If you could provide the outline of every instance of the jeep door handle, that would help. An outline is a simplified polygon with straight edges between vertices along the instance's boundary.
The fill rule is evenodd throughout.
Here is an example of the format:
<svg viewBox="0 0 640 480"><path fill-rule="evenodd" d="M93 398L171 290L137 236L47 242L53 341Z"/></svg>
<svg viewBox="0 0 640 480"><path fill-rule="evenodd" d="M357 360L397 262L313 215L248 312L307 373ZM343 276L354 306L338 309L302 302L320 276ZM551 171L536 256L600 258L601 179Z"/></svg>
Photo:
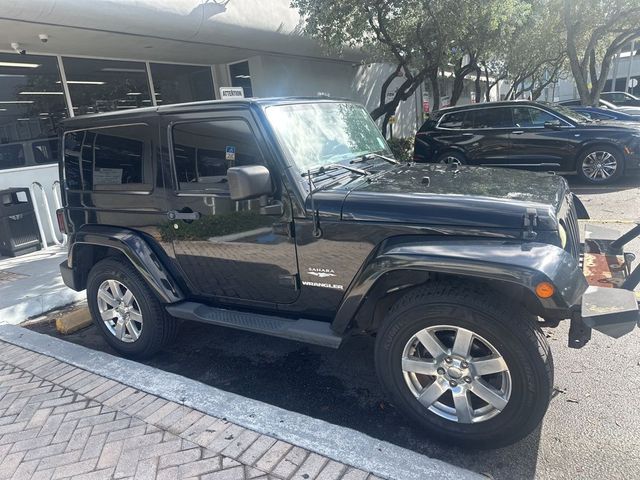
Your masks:
<svg viewBox="0 0 640 480"><path fill-rule="evenodd" d="M518 135L526 133L523 131L525 130L515 130L517 131L513 131L510 133Z"/></svg>
<svg viewBox="0 0 640 480"><path fill-rule="evenodd" d="M179 220L183 220L187 221L200 220L201 216L200 212L188 212L170 211L166 213L170 221Z"/></svg>

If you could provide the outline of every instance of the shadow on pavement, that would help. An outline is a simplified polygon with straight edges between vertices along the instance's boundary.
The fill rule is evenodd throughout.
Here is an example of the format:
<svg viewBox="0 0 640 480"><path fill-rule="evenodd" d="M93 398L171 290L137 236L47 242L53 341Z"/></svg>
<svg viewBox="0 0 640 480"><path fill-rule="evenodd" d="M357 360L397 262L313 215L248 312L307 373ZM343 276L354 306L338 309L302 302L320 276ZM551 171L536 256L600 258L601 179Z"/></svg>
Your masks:
<svg viewBox="0 0 640 480"><path fill-rule="evenodd" d="M476 451L443 445L414 428L388 401L377 380L373 365L373 339L366 337L351 338L337 351L239 331L195 323L184 323L175 344L145 363L154 367L190 378L224 390L360 431L371 436L474 471L491 475L495 479L529 479L535 476L540 438L540 428L516 445L502 449ZM115 354L102 338L99 331L93 326L63 339L91 348ZM58 336L53 325L39 324L29 327L39 332Z"/></svg>
<svg viewBox="0 0 640 480"><path fill-rule="evenodd" d="M640 174L633 173L635 174L629 175L625 174L619 181L609 185L592 185L582 180L575 175L567 176L566 177L572 191L579 194L601 194L615 192L619 192L636 189L640 187Z"/></svg>

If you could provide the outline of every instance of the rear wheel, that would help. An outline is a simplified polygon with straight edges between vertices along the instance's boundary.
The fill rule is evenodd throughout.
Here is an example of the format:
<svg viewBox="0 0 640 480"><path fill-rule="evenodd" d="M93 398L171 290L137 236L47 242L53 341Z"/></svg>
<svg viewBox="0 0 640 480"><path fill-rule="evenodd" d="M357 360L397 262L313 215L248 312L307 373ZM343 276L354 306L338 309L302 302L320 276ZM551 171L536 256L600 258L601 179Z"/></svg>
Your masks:
<svg viewBox="0 0 640 480"><path fill-rule="evenodd" d="M93 320L104 336L108 344L122 355L135 358L144 358L152 356L173 339L176 333L176 322L166 312L156 297L135 269L124 261L109 258L98 262L90 271L87 284L87 294L88 304Z"/></svg>
<svg viewBox="0 0 640 480"><path fill-rule="evenodd" d="M393 306L377 336L375 357L378 375L400 409L430 434L446 441L478 448L495 448L513 443L530 433L542 420L549 403L553 385L552 357L543 333L525 312L491 300L491 292L476 292L473 285L461 284L432 284L417 288L408 293Z"/></svg>
<svg viewBox="0 0 640 480"><path fill-rule="evenodd" d="M585 150L579 155L577 165L577 172L579 177L586 182L593 184L605 184L613 182L619 178L623 171L624 166L624 162L622 153L616 149L606 146L595 146Z"/></svg>

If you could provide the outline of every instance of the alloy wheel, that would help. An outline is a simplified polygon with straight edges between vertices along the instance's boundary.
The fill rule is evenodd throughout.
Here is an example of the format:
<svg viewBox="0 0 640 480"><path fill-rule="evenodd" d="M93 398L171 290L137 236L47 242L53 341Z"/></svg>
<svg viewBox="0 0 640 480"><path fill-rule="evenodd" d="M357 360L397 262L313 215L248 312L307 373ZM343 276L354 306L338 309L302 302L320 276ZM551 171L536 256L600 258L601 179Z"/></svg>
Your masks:
<svg viewBox="0 0 640 480"><path fill-rule="evenodd" d="M458 158L454 156L447 156L440 159L439 163L441 164L454 165L461 165L462 163L459 158Z"/></svg>
<svg viewBox="0 0 640 480"><path fill-rule="evenodd" d="M443 418L454 422L466 424L483 422L494 417L504 410L510 399L512 383L509 369L502 355L490 342L476 333L463 328L449 325L439 325L426 328L417 332L407 343L402 354L402 369L405 382L416 399L433 413Z"/></svg>
<svg viewBox="0 0 640 480"><path fill-rule="evenodd" d="M606 151L595 151L588 154L584 159L582 163L582 171L585 177L592 181L600 182L608 180L616 173L618 166L618 162L614 155Z"/></svg>
<svg viewBox="0 0 640 480"><path fill-rule="evenodd" d="M106 280L99 286L97 296L98 309L101 317L110 333L120 340L126 343L131 343L137 341L142 333L143 323L143 318L140 307L132 291L119 281L115 280Z"/></svg>

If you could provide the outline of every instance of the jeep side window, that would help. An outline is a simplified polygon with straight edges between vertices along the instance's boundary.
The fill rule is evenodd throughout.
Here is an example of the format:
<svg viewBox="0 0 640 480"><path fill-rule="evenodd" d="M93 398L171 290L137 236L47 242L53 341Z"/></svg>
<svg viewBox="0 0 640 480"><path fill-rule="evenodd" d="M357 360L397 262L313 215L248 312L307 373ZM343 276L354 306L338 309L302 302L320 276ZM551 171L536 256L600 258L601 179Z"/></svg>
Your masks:
<svg viewBox="0 0 640 480"><path fill-rule="evenodd" d="M72 190L98 190L102 191L119 190L151 190L151 141L149 125L134 125L107 127L68 133L64 140L64 168L67 187Z"/></svg>
<svg viewBox="0 0 640 480"><path fill-rule="evenodd" d="M259 164L264 164L256 143L254 135L249 126L244 120L234 119L221 119L217 120L178 124L173 127L173 152L176 177L181 190L203 190L224 193L228 193L227 174L227 169L236 166Z"/></svg>

